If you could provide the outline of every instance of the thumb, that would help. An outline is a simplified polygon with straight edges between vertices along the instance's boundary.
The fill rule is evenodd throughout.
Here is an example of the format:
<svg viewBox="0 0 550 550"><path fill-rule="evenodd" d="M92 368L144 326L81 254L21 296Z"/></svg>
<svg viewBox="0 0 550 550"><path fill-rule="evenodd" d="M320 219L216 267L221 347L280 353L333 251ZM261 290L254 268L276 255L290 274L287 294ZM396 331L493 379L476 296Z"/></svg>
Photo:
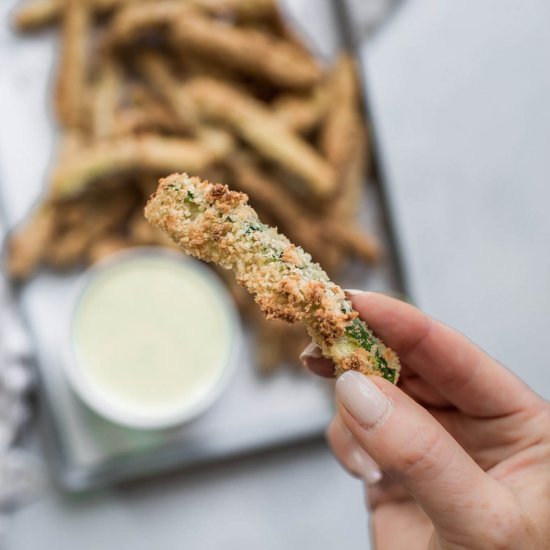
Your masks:
<svg viewBox="0 0 550 550"><path fill-rule="evenodd" d="M361 446L378 464L385 473L405 487L427 513L438 530L448 533L476 533L478 525L482 530L485 514L495 500L507 501L510 495L504 488L486 474L441 425L423 408L399 389L382 378L374 376L368 377L353 371L348 371L338 378L336 390L342 420Z"/></svg>

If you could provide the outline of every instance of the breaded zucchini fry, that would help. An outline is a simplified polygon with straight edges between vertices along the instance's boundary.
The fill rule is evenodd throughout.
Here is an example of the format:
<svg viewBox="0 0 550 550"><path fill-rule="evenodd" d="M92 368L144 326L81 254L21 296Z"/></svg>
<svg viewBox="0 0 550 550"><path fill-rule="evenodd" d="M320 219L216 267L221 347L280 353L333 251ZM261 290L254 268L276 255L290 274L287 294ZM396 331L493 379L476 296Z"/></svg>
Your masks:
<svg viewBox="0 0 550 550"><path fill-rule="evenodd" d="M29 277L38 267L43 261L45 252L51 241L55 230L55 221L53 207L49 204L43 204L39 208L22 227L16 229L10 236L7 249L7 269L10 277L15 280L23 280Z"/></svg>
<svg viewBox="0 0 550 550"><path fill-rule="evenodd" d="M185 2L170 0L161 0L154 2L142 2L128 6L120 10L115 14L108 31L108 39L113 43L127 43L139 37L144 31L148 31L152 29L162 29L167 26L179 15L186 10Z"/></svg>
<svg viewBox="0 0 550 550"><path fill-rule="evenodd" d="M87 2L80 0L65 0L66 8L63 14L63 22L61 48L61 55L57 77L55 99L56 112L62 125L69 128L78 128L83 127L87 89L88 53L90 35L91 17Z"/></svg>
<svg viewBox="0 0 550 550"><path fill-rule="evenodd" d="M343 221L356 218L360 209L362 188L366 181L370 172L370 146L366 129L363 124L359 123L356 128L356 132L355 141L346 162L337 169L341 175L340 186L340 192L335 195L333 204L331 204L331 217L338 219Z"/></svg>
<svg viewBox="0 0 550 550"><path fill-rule="evenodd" d="M333 239L350 252L359 258L369 263L374 263L380 259L380 246L374 237L367 233L359 229L355 223L347 223L334 219L329 218L324 221L322 225L322 232L327 239Z"/></svg>
<svg viewBox="0 0 550 550"><path fill-rule="evenodd" d="M276 0L184 0L173 0L173 4L182 3L203 9L210 13L223 15L227 14L243 20L255 19L269 16L276 11ZM32 31L57 22L63 10L65 0L32 0L17 11L14 22L17 29L23 31ZM155 2L145 2L141 0L80 0L87 2L94 14L103 14L119 7L135 4L145 5L141 11L154 8Z"/></svg>
<svg viewBox="0 0 550 550"><path fill-rule="evenodd" d="M290 128L297 132L306 134L315 128L320 122L328 107L328 95L323 85L318 85L308 94L304 96L294 95L289 94L281 95L273 102L272 106L277 117L281 120Z"/></svg>
<svg viewBox="0 0 550 550"><path fill-rule="evenodd" d="M115 122L117 110L121 100L123 85L123 77L121 69L117 62L110 56L103 56L96 81L93 87L93 95L91 103L92 108L91 125L94 138L99 139L103 139L112 136L115 132Z"/></svg>
<svg viewBox="0 0 550 550"><path fill-rule="evenodd" d="M52 176L51 193L57 200L77 195L94 181L111 175L139 170L150 170L156 172L170 171L180 169L192 169L199 172L228 153L233 143L225 143L223 139L204 141L144 134L136 137L128 137L96 143L77 152L57 166Z"/></svg>
<svg viewBox="0 0 550 550"><path fill-rule="evenodd" d="M324 356L334 362L336 375L350 369L369 374L378 374L393 382L397 381L400 367L398 357L378 339L358 316L341 288L331 281L318 264L312 263L310 255L294 245L275 229L261 223L256 213L247 203L247 195L229 190L225 185L213 184L182 174L174 174L160 181L159 189L151 198L144 213L151 223L167 232L187 253L235 272L238 282L251 293L268 319L277 318L292 322L303 321L312 339L320 346Z"/></svg>
<svg viewBox="0 0 550 550"><path fill-rule="evenodd" d="M189 95L182 86L181 82L174 77L170 68L166 60L160 56L152 53L146 53L141 56L138 63L140 70L144 74L146 79L159 96L162 97L176 116L182 127L182 128L193 134L200 123L196 107Z"/></svg>
<svg viewBox="0 0 550 550"><path fill-rule="evenodd" d="M170 24L177 18L188 14L200 16L198 9L212 14L229 15L241 19L253 19L275 12L274 0L158 0L153 2L143 2L131 4L120 10L114 17L110 30L109 39L116 43L129 42L150 29L165 27Z"/></svg>
<svg viewBox="0 0 550 550"><path fill-rule="evenodd" d="M59 227L55 237L45 252L44 261L49 265L57 269L68 269L86 261L90 247L95 243L120 229L125 223L129 213L136 203L136 196L119 186L108 192L104 191L98 196L89 197L85 200L81 200L82 205L79 222L64 228ZM65 205L61 203L56 203L56 215L63 211Z"/></svg>
<svg viewBox="0 0 550 550"><path fill-rule="evenodd" d="M16 28L22 31L29 31L37 29L55 22L58 18L62 9L64 0L35 0L24 5L16 14L14 21Z"/></svg>
<svg viewBox="0 0 550 550"><path fill-rule="evenodd" d="M252 20L272 16L277 13L277 0L186 0L187 4L213 14L228 15L232 16L240 20Z"/></svg>
<svg viewBox="0 0 550 550"><path fill-rule="evenodd" d="M321 77L321 69L313 57L291 42L255 29L231 27L224 23L207 17L190 9L176 21L172 27L172 38L175 44L203 56L220 61L244 74L267 80L276 85L286 88L306 88L316 83Z"/></svg>
<svg viewBox="0 0 550 550"><path fill-rule="evenodd" d="M368 139L363 118L360 109L356 67L350 55L344 54L336 61L327 78L328 107L325 118L321 126L319 144L321 150L333 168L340 176L340 185L339 192L331 206L333 216L340 220L347 220L356 216L361 192L361 187L364 182L369 151Z"/></svg>
<svg viewBox="0 0 550 550"><path fill-rule="evenodd" d="M156 93L143 83L138 84L133 83L128 91L127 104L118 110L114 123L114 135L120 136L126 134L130 134L147 131L174 134L182 133L182 126L179 120L176 119L170 107L163 102Z"/></svg>
<svg viewBox="0 0 550 550"><path fill-rule="evenodd" d="M166 62L161 58L153 54L144 54L140 61L140 65L151 85L165 101L183 130L201 140L208 147L216 149L221 147L228 150L234 147L235 141L230 133L221 128L206 127L201 121L200 113L195 102L183 85L175 78Z"/></svg>
<svg viewBox="0 0 550 550"><path fill-rule="evenodd" d="M311 190L317 197L324 197L332 193L336 183L335 174L332 168L311 145L294 133L282 122L262 103L228 84L204 77L190 80L185 84L184 88L199 114L209 120L221 122L229 127L252 146L264 157L278 164L289 172L299 177L301 182Z"/></svg>
<svg viewBox="0 0 550 550"><path fill-rule="evenodd" d="M151 102L151 103L137 106L121 108L115 113L112 130L112 137L118 137L129 136L137 134L147 133L176 134L181 130L181 125L178 120L175 120L173 114L164 104Z"/></svg>
<svg viewBox="0 0 550 550"><path fill-rule="evenodd" d="M328 84L329 106L325 122L322 129L320 140L321 149L333 165L338 166L348 158L354 142L356 125L362 119L359 110L359 101L356 68L353 60L348 54L343 54L336 62L328 77Z"/></svg>

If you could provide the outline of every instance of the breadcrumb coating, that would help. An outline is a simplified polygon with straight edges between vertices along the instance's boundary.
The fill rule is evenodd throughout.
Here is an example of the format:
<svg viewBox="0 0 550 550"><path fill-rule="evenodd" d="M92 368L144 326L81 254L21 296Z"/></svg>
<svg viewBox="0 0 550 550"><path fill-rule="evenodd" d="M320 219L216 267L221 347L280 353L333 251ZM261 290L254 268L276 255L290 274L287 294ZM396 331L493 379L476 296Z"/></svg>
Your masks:
<svg viewBox="0 0 550 550"><path fill-rule="evenodd" d="M332 282L320 266L312 261L310 255L292 243L274 228L262 223L254 209L249 206L247 194L233 191L223 184L213 184L185 174L173 174L160 181L159 187L146 206L145 215L149 222L163 230L188 254L234 271L238 282L250 292L268 319L280 319L290 322L303 322L312 338L320 347L324 356L334 362L336 375L350 369L369 374L378 374L395 383L399 372L399 360L395 353L381 342L358 316L341 288Z"/></svg>

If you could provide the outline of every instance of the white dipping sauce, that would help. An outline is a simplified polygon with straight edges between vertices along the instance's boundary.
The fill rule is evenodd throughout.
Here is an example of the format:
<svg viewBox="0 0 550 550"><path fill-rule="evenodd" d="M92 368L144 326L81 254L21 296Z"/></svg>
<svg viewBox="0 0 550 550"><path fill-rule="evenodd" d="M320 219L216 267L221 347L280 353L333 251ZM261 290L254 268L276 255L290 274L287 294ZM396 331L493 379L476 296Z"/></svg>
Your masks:
<svg viewBox="0 0 550 550"><path fill-rule="evenodd" d="M177 417L185 416L207 399L219 384L230 362L236 325L234 314L220 284L212 274L192 260L182 260L165 253L131 255L97 271L81 295L73 317L72 346L79 393L97 411L121 423L150 427L173 423Z"/></svg>

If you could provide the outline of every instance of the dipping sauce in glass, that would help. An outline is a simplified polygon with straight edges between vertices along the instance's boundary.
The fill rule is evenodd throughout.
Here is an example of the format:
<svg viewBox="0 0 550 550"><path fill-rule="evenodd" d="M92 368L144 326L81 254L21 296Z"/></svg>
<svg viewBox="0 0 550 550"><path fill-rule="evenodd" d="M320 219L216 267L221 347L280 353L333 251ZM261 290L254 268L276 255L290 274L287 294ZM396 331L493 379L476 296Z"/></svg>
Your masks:
<svg viewBox="0 0 550 550"><path fill-rule="evenodd" d="M141 251L121 254L101 267L92 268L74 310L71 333L71 360L68 370L69 376L78 394L88 405L102 415L118 423L141 428L165 427L188 420L206 408L221 392L234 359L239 330L238 317L224 287L208 269L195 260L180 258L170 252Z"/></svg>

